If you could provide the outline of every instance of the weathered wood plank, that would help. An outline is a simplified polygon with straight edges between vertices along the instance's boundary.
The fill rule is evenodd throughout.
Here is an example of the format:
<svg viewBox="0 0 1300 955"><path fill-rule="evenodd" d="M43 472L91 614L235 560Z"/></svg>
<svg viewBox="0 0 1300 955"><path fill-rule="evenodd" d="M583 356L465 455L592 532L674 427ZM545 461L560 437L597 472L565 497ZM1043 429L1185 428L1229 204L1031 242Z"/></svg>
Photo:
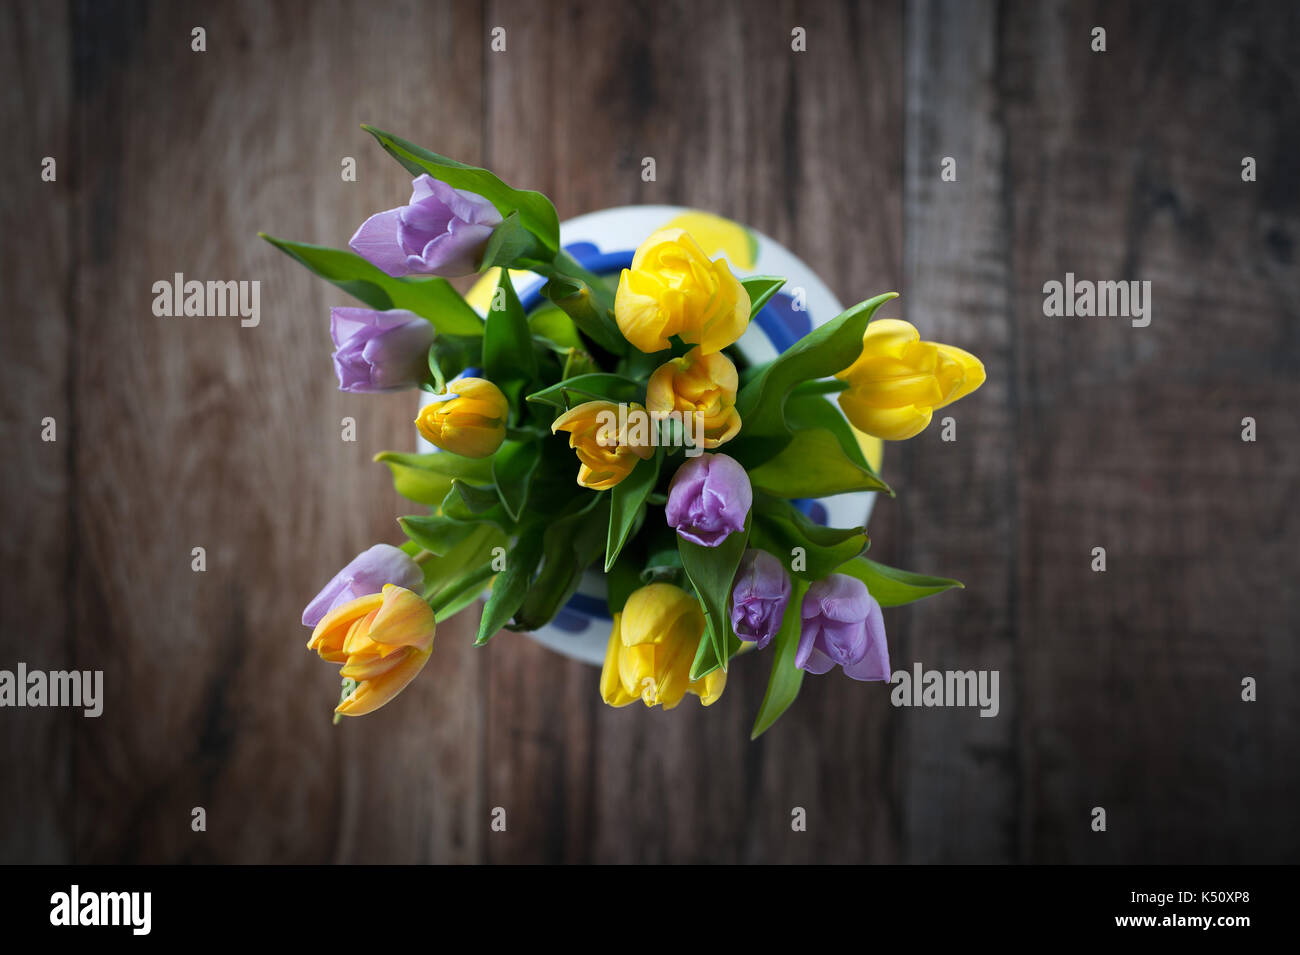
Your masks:
<svg viewBox="0 0 1300 955"><path fill-rule="evenodd" d="M1010 264L1018 362L1019 616L1029 862L1235 862L1295 859L1300 830L1293 807L1300 780L1295 754L1300 703L1289 690L1299 665L1294 633L1300 612L1293 541L1300 529L1293 501L1300 464L1300 425L1290 410L1300 398L1300 349L1295 332L1300 275L1292 254L1300 220L1294 158L1300 114L1294 65L1295 8L1283 4L1224 9L1211 3L1165 5L1013 3L1000 19L998 85L1006 127L1006 194L1013 216ZM1149 280L1152 284L1151 324L1138 329L1124 319L1044 318L1043 284L1070 271L1081 279ZM1259 703L1241 702L1244 676L1260 680ZM1259 182L1242 182L1241 158L1259 158ZM1241 441L1242 417L1262 422L1257 443ZM1108 809L1108 832L1090 831L1092 807ZM1107 53L1090 51L1090 31L1107 26ZM1091 572L1092 547L1106 547L1107 573Z"/></svg>
<svg viewBox="0 0 1300 955"><path fill-rule="evenodd" d="M1016 353L1008 284L1005 149L997 85L997 26L994 4L927 2L907 6L907 109L904 314L927 339L953 344L979 355L989 380L975 395L937 414L930 428L909 442L888 445L889 478L900 495L895 505L901 516L894 548L902 567L959 578L967 587L888 614L894 669L912 672L916 662L928 670L998 671L999 709L995 717L980 717L979 708L897 709L904 766L903 807L907 860L915 862L1015 861L1021 852L1020 683L1016 610L1018 578ZM956 182L941 178L944 158L955 160ZM955 440L943 441L944 418L955 421Z"/></svg>
<svg viewBox="0 0 1300 955"><path fill-rule="evenodd" d="M410 179L357 126L363 120L441 142L448 151L475 159L480 102L478 49L459 40L478 26L476 8L249 3L194 12L177 5L83 9L76 24L86 213L79 243L76 423L82 571L77 582L77 656L105 669L109 700L103 719L78 733L79 856L88 860L401 861L474 859L479 855L477 737L482 701L464 622L445 626L428 673L396 704L359 725L330 726L338 674L305 651L300 606L340 565L376 540L401 540L393 518L404 512L373 452L414 446L412 396L372 400L336 392L329 365L328 306L349 300L256 238L257 230L341 246L368 213L406 201ZM177 272L196 278L262 280L261 325L245 329L234 319L156 318L150 285ZM208 832L190 832L192 806L207 808ZM341 157L356 156L359 182L342 181ZM207 28L207 52L191 52L190 29ZM194 546L207 547L207 572L190 571ZM340 440L343 417L356 418L356 443Z"/></svg>
<svg viewBox="0 0 1300 955"><path fill-rule="evenodd" d="M0 667L12 672L20 661L34 669L55 670L80 665L73 651L73 612L68 596L69 574L78 557L74 534L77 500L70 476L78 446L69 401L77 386L69 346L74 330L66 286L74 265L72 231L76 177L70 142L72 74L66 6L51 11L38 3L9 4L0 16L0 62L5 65L0 101L16 132L0 155L0 229L6 237L4 257L0 259L0 296L4 317L0 324L0 350L6 364L4 414L0 416L0 444L5 450L5 464L0 470L0 511L5 531L0 537ZM72 861L75 850L70 833L75 777L70 740L84 719L79 710L4 710L0 715L0 736L7 770L0 774L0 863ZM44 157L55 159L54 182L42 181ZM45 418L54 418L54 442L42 440Z"/></svg>

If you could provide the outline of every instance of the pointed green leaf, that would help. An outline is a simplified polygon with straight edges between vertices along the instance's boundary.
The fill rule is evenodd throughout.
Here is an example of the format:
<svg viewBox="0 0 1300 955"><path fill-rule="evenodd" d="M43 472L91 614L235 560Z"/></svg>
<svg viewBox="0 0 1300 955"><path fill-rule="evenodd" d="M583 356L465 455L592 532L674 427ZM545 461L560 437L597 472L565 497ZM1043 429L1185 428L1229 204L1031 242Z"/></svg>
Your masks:
<svg viewBox="0 0 1300 955"><path fill-rule="evenodd" d="M516 266L520 259L535 260L541 253L539 243L523 224L517 212L512 212L494 229L486 245L479 266L479 271L485 271L494 267L500 267L504 273L508 269Z"/></svg>
<svg viewBox="0 0 1300 955"><path fill-rule="evenodd" d="M678 537L678 548L683 566L699 597L705 614L708 639L714 654L725 671L730 654L724 655L723 650L735 639L729 613L730 594L736 573L750 536L752 513L747 516L743 531L734 531L715 547L706 547Z"/></svg>
<svg viewBox="0 0 1300 955"><path fill-rule="evenodd" d="M433 507L438 507L451 489L453 479L458 478L479 484L492 481L491 464L487 459L471 459L445 451L425 454L413 454L394 452L381 452L373 459L389 466L397 492L407 499Z"/></svg>
<svg viewBox="0 0 1300 955"><path fill-rule="evenodd" d="M512 548L507 551L504 570L497 576L483 610L475 645L484 645L516 614L522 604L542 556L542 549L545 525L541 523L533 523L522 532Z"/></svg>
<svg viewBox="0 0 1300 955"><path fill-rule="evenodd" d="M751 734L751 740L756 739L776 722L797 697L805 672L794 665L801 629L801 606L803 597L809 585L804 581L796 579L793 583L791 599L779 630L772 644L772 667L767 688Z"/></svg>
<svg viewBox="0 0 1300 955"><path fill-rule="evenodd" d="M882 607L900 606L952 589L964 589L964 585L956 580L918 574L890 567L859 556L838 568L837 572L855 577L864 582L871 594Z"/></svg>
<svg viewBox="0 0 1300 955"><path fill-rule="evenodd" d="M577 404L593 400L607 400L615 403L636 402L644 399L643 386L634 380L616 374L594 373L568 379L526 396L526 401L550 405L562 411Z"/></svg>
<svg viewBox="0 0 1300 955"><path fill-rule="evenodd" d="M453 489L464 503L469 512L476 515L482 514L499 504L499 497L493 488L476 486L459 480L453 480Z"/></svg>
<svg viewBox="0 0 1300 955"><path fill-rule="evenodd" d="M363 124L364 129L377 139L380 145L414 176L425 173L456 188L478 194L493 204L504 218L517 210L521 222L552 255L560 249L558 216L550 200L540 192L513 189L488 170L464 164L432 152L391 134Z"/></svg>
<svg viewBox="0 0 1300 955"><path fill-rule="evenodd" d="M540 460L541 448L537 441L519 441L507 440L492 458L493 475L500 500L511 520L521 520L527 502L531 478Z"/></svg>
<svg viewBox="0 0 1300 955"><path fill-rule="evenodd" d="M627 353L629 346L612 317L602 310L589 285L579 279L558 275L551 278L542 289L542 294L569 315L579 330L602 348L614 355L623 355Z"/></svg>
<svg viewBox="0 0 1300 955"><path fill-rule="evenodd" d="M485 377L511 396L512 404L517 401L522 385L536 379L538 367L531 331L506 269L502 269L486 320L482 352Z"/></svg>
<svg viewBox="0 0 1300 955"><path fill-rule="evenodd" d="M834 434L846 456L853 463L879 477L867 461L853 430L837 404L823 396L803 395L790 397L786 406L786 422L794 430L822 427Z"/></svg>
<svg viewBox="0 0 1300 955"><path fill-rule="evenodd" d="M622 611L628 598L633 592L641 587L642 583L636 560L630 556L630 552L625 551L607 573L606 580L607 588L607 607L611 616Z"/></svg>
<svg viewBox="0 0 1300 955"><path fill-rule="evenodd" d="M608 529L604 568L607 574L613 566L629 536L644 517L647 498L658 478L663 457L663 448L659 446L651 458L638 461L632 471L611 490L610 519Z"/></svg>
<svg viewBox="0 0 1300 955"><path fill-rule="evenodd" d="M572 320L562 309L552 304L546 304L532 312L528 319L530 330L534 336L543 338L554 344L559 349L565 351L572 349L582 350L584 346L578 334L577 329Z"/></svg>
<svg viewBox="0 0 1300 955"><path fill-rule="evenodd" d="M693 681L700 679L721 666L717 653L707 631L699 643L688 677ZM727 657L728 661L738 654L742 646L742 642L733 633L727 639Z"/></svg>
<svg viewBox="0 0 1300 955"><path fill-rule="evenodd" d="M434 610L437 620L441 621L474 600L492 576L491 556L494 548L505 544L506 538L500 529L489 523L474 525L473 532L444 555L424 562L422 568L425 577L424 596Z"/></svg>
<svg viewBox="0 0 1300 955"><path fill-rule="evenodd" d="M877 309L886 302L898 296L890 291L852 307L830 322L811 331L765 367L764 371L742 388L737 400L737 406L747 435L782 435L788 433L784 415L786 398L794 387L808 380L831 376L849 366L861 352L862 335Z"/></svg>
<svg viewBox="0 0 1300 955"><path fill-rule="evenodd" d="M439 333L430 347L428 354L428 364L438 391L448 381L452 380L468 368L481 366L484 340L482 335L475 336L451 335Z"/></svg>
<svg viewBox="0 0 1300 955"><path fill-rule="evenodd" d="M476 525L452 520L441 515L411 515L398 518L399 525L410 541L436 555L444 556L456 546L476 531Z"/></svg>
<svg viewBox="0 0 1300 955"><path fill-rule="evenodd" d="M318 245L290 241L259 233L261 237L321 277L341 288L372 308L380 310L407 309L430 321L440 333L482 335L483 321L445 279L434 277L391 277L355 253Z"/></svg>
<svg viewBox="0 0 1300 955"><path fill-rule="evenodd" d="M759 547L776 556L792 574L810 581L819 580L834 572L847 561L863 553L870 543L863 527L845 528L831 528L816 524L787 501L760 492L755 494L754 509L755 515L751 546ZM802 560L794 561L795 548L800 548Z"/></svg>
<svg viewBox="0 0 1300 955"><path fill-rule="evenodd" d="M751 304L750 311L751 319L758 314L761 309L786 282L784 278L773 276L753 276L740 281L749 295Z"/></svg>
<svg viewBox="0 0 1300 955"><path fill-rule="evenodd" d="M438 595L438 605L434 608L436 622L441 623L476 601L491 581L494 573L490 563L480 566L451 583Z"/></svg>
<svg viewBox="0 0 1300 955"><path fill-rule="evenodd" d="M543 544L543 568L530 588L515 618L520 629L533 630L548 623L563 604L576 592L582 573L597 557L604 542L607 519L608 495L603 492L574 496L546 529Z"/></svg>
<svg viewBox="0 0 1300 955"><path fill-rule="evenodd" d="M846 454L836 436L824 427L797 431L780 453L749 472L753 487L786 498L814 498L850 492L873 491L893 492L871 470L857 463Z"/></svg>

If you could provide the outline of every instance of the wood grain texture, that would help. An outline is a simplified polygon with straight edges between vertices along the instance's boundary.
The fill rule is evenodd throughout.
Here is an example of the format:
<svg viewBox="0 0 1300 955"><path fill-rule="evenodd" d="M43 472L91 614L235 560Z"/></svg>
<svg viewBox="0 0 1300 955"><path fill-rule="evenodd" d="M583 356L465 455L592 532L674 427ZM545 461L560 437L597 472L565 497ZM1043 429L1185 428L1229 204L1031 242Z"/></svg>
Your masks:
<svg viewBox="0 0 1300 955"><path fill-rule="evenodd" d="M0 667L13 670L20 661L35 669L65 669L72 665L73 610L65 591L77 547L71 531L78 503L70 479L76 455L75 422L71 412L74 370L68 296L73 267L75 164L68 162L72 109L71 34L63 8L49 18L29 4L10 6L0 14L0 56L6 78L0 98L6 117L23 116L26 135L0 152L0 229L8 237L0 264L0 351L7 367L0 440L6 456L0 477L4 524L0 547ZM10 818L0 826L0 864L34 860L66 862L72 858L75 775L71 741L80 718L67 711L5 709L0 717L0 744L8 770L0 773L0 810ZM41 179L45 157L55 158L53 183ZM46 418L53 418L54 441L42 440Z"/></svg>
<svg viewBox="0 0 1300 955"><path fill-rule="evenodd" d="M108 702L98 721L58 711L1 711L0 861L175 862L975 862L1295 861L1300 851L1294 803L1300 793L1295 494L1300 466L1297 220L1296 14L1288 5L826 2L278 2L13 4L0 17L1 101L17 136L3 154L5 412L0 557L0 663L104 669ZM897 501L880 500L870 526L877 560L964 579L969 589L886 614L894 665L1000 671L1001 713L892 708L887 687L811 676L797 705L758 743L747 742L766 667L742 660L716 706L611 710L599 702L596 673L508 632L475 651L472 611L440 627L431 664L398 702L365 719L330 725L337 673L304 650L301 605L340 565L376 540L398 541L401 504L373 452L412 446L412 398L344 396L330 377L327 309L348 299L257 239L256 231L341 246L367 214L405 200L409 178L358 127L368 122L552 195L563 218L632 202L694 205L749 223L809 261L845 302L897 288L895 314L984 358L990 381L952 410L959 440L942 442L937 426L885 454ZM1153 324L1042 316L1042 283L1071 271L1088 279L1151 279ZM262 281L262 321L154 317L152 283L173 276ZM43 155L59 156L59 182L39 181ZM1241 677L1259 679L1259 703L1240 702ZM1088 50L1091 26L1107 26L1108 52ZM1259 182L1240 181L1241 156L1258 158ZM43 416L58 418L59 441L38 441ZM1091 832L1089 810L1107 807L1109 832ZM940 181L941 157L957 158L958 182ZM1090 572L1093 546L1107 547L1107 573ZM790 51L792 27L807 29L808 53ZM1258 419L1259 441L1239 440L1245 415ZM190 50L191 27L207 29L207 53ZM356 157L358 182L340 179L342 157ZM208 832L190 831L194 806L207 809ZM790 831L794 806L808 811L808 832ZM507 52L489 50L495 26L506 28ZM194 546L206 547L207 571L190 569ZM493 808L506 809L507 831L489 830ZM644 156L656 158L657 181L641 181ZM351 416L358 440L340 440L341 419Z"/></svg>

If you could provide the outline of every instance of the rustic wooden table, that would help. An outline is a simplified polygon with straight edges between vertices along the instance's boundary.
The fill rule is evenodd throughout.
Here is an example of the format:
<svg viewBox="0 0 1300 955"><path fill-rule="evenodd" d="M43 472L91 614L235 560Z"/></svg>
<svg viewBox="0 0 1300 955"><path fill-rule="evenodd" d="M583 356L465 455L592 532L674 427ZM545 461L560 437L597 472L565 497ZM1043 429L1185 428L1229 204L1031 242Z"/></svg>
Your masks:
<svg viewBox="0 0 1300 955"><path fill-rule="evenodd" d="M1300 469L1300 188L1300 21L1295 4L947 3L32 3L9 3L0 19L6 146L0 150L4 382L0 666L103 669L107 700L99 720L62 710L0 710L0 861L174 862L773 861L1294 862L1300 850L1298 492ZM412 445L412 398L342 395L330 375L326 309L346 298L255 238L258 230L340 246L367 214L405 200L408 178L357 126L364 120L551 194L563 217L626 203L681 203L713 210L768 232L817 268L844 301L899 289L898 316L985 359L988 385L952 410L959 440L944 443L937 428L887 452L886 475L900 493L872 517L873 553L889 563L963 578L969 589L886 614L895 668L998 669L1001 711L893 708L887 686L813 677L790 713L759 743L746 742L766 668L740 666L720 704L665 712L603 707L592 670L509 633L476 651L470 612L440 629L432 663L399 701L367 719L330 725L337 675L305 650L300 606L347 559L376 540L397 540L401 506L373 452ZM177 274L262 281L262 323L154 317L152 284ZM1066 275L1152 282L1152 322L1044 317L1042 284ZM358 441L339 441L342 417L357 419ZM656 157L657 182L641 181L642 157ZM1107 29L1107 51L1091 51L1092 27ZM507 28L505 53L488 48L495 26ZM794 27L806 28L807 53L790 50ZM356 158L357 182L341 180L343 157ZM506 832L489 830L493 808L506 809ZM1257 159L1257 181L1241 179L1243 156ZM206 53L190 49L194 26L206 29ZM793 808L806 809L807 832L791 831ZM1258 701L1241 700L1244 677L1257 680ZM1107 572L1092 571L1093 548L1106 548ZM39 177L45 156L57 160L56 182ZM191 809L202 806L208 830L192 832ZM955 158L956 182L941 180L942 158ZM1243 417L1258 422L1255 442L1241 440ZM57 441L40 440L45 417L56 419ZM1096 806L1107 809L1107 832L1091 829Z"/></svg>

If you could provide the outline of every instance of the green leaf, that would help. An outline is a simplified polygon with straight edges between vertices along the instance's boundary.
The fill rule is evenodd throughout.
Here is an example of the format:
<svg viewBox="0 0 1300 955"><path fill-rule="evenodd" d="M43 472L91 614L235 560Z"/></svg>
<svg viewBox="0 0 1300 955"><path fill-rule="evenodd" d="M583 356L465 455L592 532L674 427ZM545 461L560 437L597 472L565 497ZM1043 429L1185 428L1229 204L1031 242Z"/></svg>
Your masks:
<svg viewBox="0 0 1300 955"><path fill-rule="evenodd" d="M362 128L374 136L383 148L414 176L425 173L456 188L475 193L492 202L504 218L517 210L521 222L552 256L560 248L558 216L550 200L540 192L514 190L488 170L464 164L432 152L391 134L363 124Z"/></svg>
<svg viewBox="0 0 1300 955"><path fill-rule="evenodd" d="M642 586L641 576L637 568L637 563L630 556L629 552L625 551L606 574L607 606L611 616L622 611L629 596Z"/></svg>
<svg viewBox="0 0 1300 955"><path fill-rule="evenodd" d="M295 242L260 233L261 237L321 277L341 288L372 308L380 310L407 309L429 320L440 333L482 335L483 321L445 279L434 277L392 277L354 253L324 246Z"/></svg>
<svg viewBox="0 0 1300 955"><path fill-rule="evenodd" d="M458 478L469 482L484 483L492 481L491 465L488 459L472 459L444 451L424 454L413 454L393 452L381 452L373 459L389 466L397 492L409 500L435 507L439 506L451 489L453 480Z"/></svg>
<svg viewBox="0 0 1300 955"><path fill-rule="evenodd" d="M596 559L604 542L607 518L608 496L603 492L575 496L546 529L543 544L543 567L527 594L515 618L520 629L533 630L549 622L561 606L576 592L583 571Z"/></svg>
<svg viewBox="0 0 1300 955"><path fill-rule="evenodd" d="M458 479L454 479L450 490L441 505L441 511L444 516L452 520L472 523L490 521L499 525L504 530L509 530L513 523L503 506L495 488L472 485Z"/></svg>
<svg viewBox="0 0 1300 955"><path fill-rule="evenodd" d="M579 330L602 348L614 355L626 355L629 346L614 320L601 309L588 283L575 278L557 275L551 278L542 288L542 294L568 314Z"/></svg>
<svg viewBox="0 0 1300 955"><path fill-rule="evenodd" d="M585 348L578 334L577 329L572 320L562 309L550 303L535 310L528 318L529 327L533 335L547 340L561 350L577 349L581 350Z"/></svg>
<svg viewBox="0 0 1300 955"><path fill-rule="evenodd" d="M647 497L657 482L663 457L663 447L658 447L651 458L639 460L630 473L611 490L610 519L608 529L604 569L608 574L629 536L644 517Z"/></svg>
<svg viewBox="0 0 1300 955"><path fill-rule="evenodd" d="M434 609L436 622L441 623L477 600L494 575L490 563L476 569L453 582L439 595L438 604Z"/></svg>
<svg viewBox="0 0 1300 955"><path fill-rule="evenodd" d="M438 556L444 556L460 543L476 531L476 525L453 520L441 515L411 515L398 518L399 525L410 541Z"/></svg>
<svg viewBox="0 0 1300 955"><path fill-rule="evenodd" d="M517 212L512 212L494 229L485 247L483 256L479 265L479 272L495 267L501 267L503 271L515 266L521 258L535 259L539 254L539 243L523 224Z"/></svg>
<svg viewBox="0 0 1300 955"><path fill-rule="evenodd" d="M740 281L749 295L751 304L750 311L751 319L758 314L761 309L786 282L784 278L773 276L753 276Z"/></svg>
<svg viewBox="0 0 1300 955"><path fill-rule="evenodd" d="M565 356L564 365L561 376L561 380L569 380L580 376L599 372L599 366L588 352L579 348L570 348Z"/></svg>
<svg viewBox="0 0 1300 955"><path fill-rule="evenodd" d="M693 660L689 676L692 681L699 679L717 669L722 665L707 631L705 636L700 640L696 654ZM729 662L740 650L743 644L733 633L727 640L727 649L726 656Z"/></svg>
<svg viewBox="0 0 1300 955"><path fill-rule="evenodd" d="M482 351L485 377L511 396L512 404L517 402L521 386L536 379L538 367L531 334L524 311L516 295L507 270L502 268L485 325Z"/></svg>
<svg viewBox="0 0 1300 955"><path fill-rule="evenodd" d="M780 629L773 641L773 660L768 685L751 734L751 740L756 739L774 724L797 697L805 671L794 666L801 629L801 606L803 597L809 585L803 581L794 580L791 597Z"/></svg>
<svg viewBox="0 0 1300 955"><path fill-rule="evenodd" d="M867 325L881 305L898 296L890 291L852 307L830 322L810 332L765 367L764 371L742 388L736 402L747 435L783 435L789 432L784 416L786 399L792 389L804 381L831 376L849 366L861 352L861 339Z"/></svg>
<svg viewBox="0 0 1300 955"><path fill-rule="evenodd" d="M683 566L699 597L705 613L708 639L715 656L725 671L730 654L724 655L724 648L729 648L735 638L728 610L731 591L735 576L750 535L752 510L742 531L734 531L715 547L704 547L679 536L678 547ZM692 679L697 678L692 671Z"/></svg>
<svg viewBox="0 0 1300 955"><path fill-rule="evenodd" d="M441 621L474 600L494 573L491 564L493 549L506 544L506 537L498 527L484 522L474 526L473 532L444 555L433 560L425 561L422 566L425 577L424 597L435 611L436 620Z"/></svg>
<svg viewBox="0 0 1300 955"><path fill-rule="evenodd" d="M493 476L501 503L512 520L520 521L527 502L531 478L540 460L541 450L538 442L507 440L492 458Z"/></svg>
<svg viewBox="0 0 1300 955"><path fill-rule="evenodd" d="M789 502L760 492L755 495L754 508L755 515L751 546L757 546L776 556L792 574L810 581L819 580L834 572L845 562L863 553L870 543L864 527L844 528L829 528L813 522ZM792 557L795 548L801 548L804 556L795 569Z"/></svg>
<svg viewBox="0 0 1300 955"><path fill-rule="evenodd" d="M682 569L681 557L675 544L671 549L664 549L652 550L646 560L643 568L640 573L642 583L647 584L659 581L672 582L678 577Z"/></svg>
<svg viewBox="0 0 1300 955"><path fill-rule="evenodd" d="M847 456L837 437L824 427L798 431L775 457L749 471L752 487L786 498L823 497L842 493L864 491L882 491L892 495L891 489L871 471Z"/></svg>
<svg viewBox="0 0 1300 955"><path fill-rule="evenodd" d="M534 523L524 530L508 553L504 569L496 579L483 611L475 645L484 645L512 618L522 605L533 576L541 560L545 524Z"/></svg>
<svg viewBox="0 0 1300 955"><path fill-rule="evenodd" d="M846 456L854 463L875 475L875 471L869 465L851 426L837 405L823 396L802 395L790 397L786 406L786 421L793 431L811 428L824 428L834 434Z"/></svg>
<svg viewBox="0 0 1300 955"><path fill-rule="evenodd" d="M482 366L483 336L450 335L438 333L429 349L427 362L434 379L436 388L440 391L445 387L445 382L452 380L468 368Z"/></svg>
<svg viewBox="0 0 1300 955"><path fill-rule="evenodd" d="M904 605L952 589L964 589L964 585L957 580L923 575L890 567L859 556L838 568L837 572L855 577L865 583L869 591L882 607L892 607Z"/></svg>
<svg viewBox="0 0 1300 955"><path fill-rule="evenodd" d="M633 380L616 374L594 373L571 378L526 396L526 401L550 405L562 411L574 405L592 400L607 400L616 404L643 400L643 385Z"/></svg>

